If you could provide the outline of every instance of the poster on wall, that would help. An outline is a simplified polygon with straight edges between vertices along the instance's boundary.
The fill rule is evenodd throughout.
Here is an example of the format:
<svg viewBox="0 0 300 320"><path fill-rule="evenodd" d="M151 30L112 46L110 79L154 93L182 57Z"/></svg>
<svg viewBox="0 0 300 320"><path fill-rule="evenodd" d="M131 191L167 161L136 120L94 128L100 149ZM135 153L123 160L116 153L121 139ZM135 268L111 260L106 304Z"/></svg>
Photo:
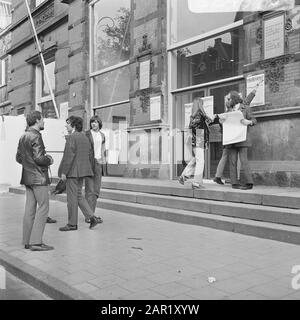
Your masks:
<svg viewBox="0 0 300 320"><path fill-rule="evenodd" d="M62 119L66 120L68 117L68 112L69 106L68 102L62 102L64 103L60 103L60 119Z"/></svg>
<svg viewBox="0 0 300 320"><path fill-rule="evenodd" d="M150 121L159 120L161 120L161 96L150 97Z"/></svg>
<svg viewBox="0 0 300 320"><path fill-rule="evenodd" d="M184 118L185 120L184 127L187 128L189 127L190 119L190 117L192 113L192 109L193 103L188 103L184 104Z"/></svg>
<svg viewBox="0 0 300 320"><path fill-rule="evenodd" d="M285 19L283 14L274 17L263 20L263 37L264 41L263 43L264 55L264 59L267 59L283 55L284 53L284 21Z"/></svg>
<svg viewBox="0 0 300 320"><path fill-rule="evenodd" d="M247 95L258 85L254 99L251 102L250 107L255 106L264 105L265 103L265 75L263 74L259 74L255 75L249 76L246 79L246 93Z"/></svg>
<svg viewBox="0 0 300 320"><path fill-rule="evenodd" d="M214 103L214 97L212 96L209 96L201 98L203 101L203 107L208 117L212 119L213 121L214 115L213 105Z"/></svg>
<svg viewBox="0 0 300 320"><path fill-rule="evenodd" d="M139 82L139 88L140 90L149 88L150 84L150 60L145 61L141 62L140 63Z"/></svg>

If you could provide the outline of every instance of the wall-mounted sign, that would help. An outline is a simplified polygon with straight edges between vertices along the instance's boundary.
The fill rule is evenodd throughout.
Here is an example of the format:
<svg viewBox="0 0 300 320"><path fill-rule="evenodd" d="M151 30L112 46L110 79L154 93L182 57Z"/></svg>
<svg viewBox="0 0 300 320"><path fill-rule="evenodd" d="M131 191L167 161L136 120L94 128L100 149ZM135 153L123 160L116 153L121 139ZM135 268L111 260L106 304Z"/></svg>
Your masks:
<svg viewBox="0 0 300 320"><path fill-rule="evenodd" d="M265 103L265 83L264 78L265 80L265 75L263 74L256 74L258 75L248 76L246 80L246 92L247 96L255 87L256 89L256 94L253 100L251 101L250 106L255 106L264 105ZM258 88L256 85L259 84Z"/></svg>
<svg viewBox="0 0 300 320"><path fill-rule="evenodd" d="M213 119L214 110L213 109L214 101L214 97L212 96L209 96L201 98L203 101L203 107L206 113L209 118Z"/></svg>
<svg viewBox="0 0 300 320"><path fill-rule="evenodd" d="M264 40L263 44L264 54L264 59L267 59L283 55L284 53L284 21L285 19L283 14L274 17L265 19L263 22L263 36Z"/></svg>
<svg viewBox="0 0 300 320"><path fill-rule="evenodd" d="M149 88L150 84L150 60L145 60L147 61L140 62L139 79L139 88L140 90Z"/></svg>
<svg viewBox="0 0 300 320"><path fill-rule="evenodd" d="M67 119L68 117L68 112L69 106L68 102L62 102L64 103L60 103L60 118L63 119Z"/></svg>
<svg viewBox="0 0 300 320"><path fill-rule="evenodd" d="M192 113L192 109L193 103L188 103L184 104L184 110L185 124L185 128L188 128L189 126L190 121L190 117Z"/></svg>
<svg viewBox="0 0 300 320"><path fill-rule="evenodd" d="M161 96L150 97L150 121L159 120L161 120Z"/></svg>

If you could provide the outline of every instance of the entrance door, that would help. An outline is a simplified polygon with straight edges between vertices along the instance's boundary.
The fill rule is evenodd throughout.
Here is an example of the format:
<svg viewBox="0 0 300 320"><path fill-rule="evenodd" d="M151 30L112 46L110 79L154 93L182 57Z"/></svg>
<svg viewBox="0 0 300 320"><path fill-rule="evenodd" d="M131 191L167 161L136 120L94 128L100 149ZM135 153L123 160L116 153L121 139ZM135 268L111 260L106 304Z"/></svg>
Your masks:
<svg viewBox="0 0 300 320"><path fill-rule="evenodd" d="M215 176L217 166L222 155L223 146L222 145L222 135L220 125L211 125L210 139L209 154L209 166L210 178ZM231 91L234 90L239 92L244 93L244 82L235 82L237 83L225 84L215 87L209 88L209 95L214 97L214 114L219 114L225 112L225 101L224 97ZM223 175L225 178L229 177L229 168L227 163Z"/></svg>
<svg viewBox="0 0 300 320"><path fill-rule="evenodd" d="M192 108L192 102L195 97L205 97L205 90L198 90L192 92L176 94L175 96L174 119L174 164L174 174L175 178L180 176L185 167L192 157L192 146L191 131L188 127ZM206 171L206 165L204 171ZM205 172L204 175L205 178Z"/></svg>

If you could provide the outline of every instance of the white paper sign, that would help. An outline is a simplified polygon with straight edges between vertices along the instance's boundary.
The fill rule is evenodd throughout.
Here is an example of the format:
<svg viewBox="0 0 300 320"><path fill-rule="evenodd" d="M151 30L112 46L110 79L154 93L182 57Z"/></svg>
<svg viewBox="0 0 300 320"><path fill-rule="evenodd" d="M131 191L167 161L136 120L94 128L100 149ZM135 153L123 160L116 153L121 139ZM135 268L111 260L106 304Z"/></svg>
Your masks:
<svg viewBox="0 0 300 320"><path fill-rule="evenodd" d="M64 103L60 103L60 119L65 119L65 121L68 117L68 112L69 106L68 102L62 102Z"/></svg>
<svg viewBox="0 0 300 320"><path fill-rule="evenodd" d="M206 113L206 115L212 119L213 119L214 112L213 107L214 101L214 97L212 96L209 96L201 98L203 101L203 107Z"/></svg>
<svg viewBox="0 0 300 320"><path fill-rule="evenodd" d="M282 55L284 54L284 15L280 15L266 20L264 22L264 59L267 59Z"/></svg>
<svg viewBox="0 0 300 320"><path fill-rule="evenodd" d="M140 86L139 86L141 91L143 89L149 88L150 84L150 60L145 61L141 62L140 63L140 67L139 78L140 76L139 82Z"/></svg>
<svg viewBox="0 0 300 320"><path fill-rule="evenodd" d="M240 123L241 119L245 119L241 111L232 111L234 112L229 112L221 114L220 117L225 116L226 118L225 122L223 124L223 145L226 145L241 142L246 140L247 136L247 126L246 126Z"/></svg>
<svg viewBox="0 0 300 320"><path fill-rule="evenodd" d="M264 78L265 78L264 74L257 74L259 75L255 75L247 77L246 82L246 90L247 96L255 87L256 89L256 94L250 104L251 108L253 106L264 105L265 103L265 87ZM259 85L257 88L256 85L259 84Z"/></svg>
<svg viewBox="0 0 300 320"><path fill-rule="evenodd" d="M190 121L190 117L192 113L192 109L193 103L187 103L185 104L184 105L184 110L185 128L188 128L189 126Z"/></svg>
<svg viewBox="0 0 300 320"><path fill-rule="evenodd" d="M150 97L150 121L159 120L161 119L161 96Z"/></svg>

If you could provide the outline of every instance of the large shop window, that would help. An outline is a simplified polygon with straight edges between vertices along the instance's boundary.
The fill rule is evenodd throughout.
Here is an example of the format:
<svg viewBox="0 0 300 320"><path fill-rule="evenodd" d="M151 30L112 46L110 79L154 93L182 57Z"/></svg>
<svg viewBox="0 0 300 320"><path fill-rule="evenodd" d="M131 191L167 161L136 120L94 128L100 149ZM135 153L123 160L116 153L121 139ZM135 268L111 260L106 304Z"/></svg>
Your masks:
<svg viewBox="0 0 300 320"><path fill-rule="evenodd" d="M232 77L241 74L244 63L244 43L243 28L238 28L233 30L209 39L207 39L187 47L176 50L175 51L177 62L177 88L181 88L213 81Z"/></svg>
<svg viewBox="0 0 300 320"><path fill-rule="evenodd" d="M102 74L98 76L94 77L95 91L94 89L95 99L94 101L96 106L104 105L109 104L120 101L128 100L130 87L130 80L129 82L130 73L129 66L124 66L126 67L116 69L116 70Z"/></svg>
<svg viewBox="0 0 300 320"><path fill-rule="evenodd" d="M171 29L169 42L171 45L225 26L233 23L242 19L246 16L259 11L266 11L287 10L293 8L297 4L297 0L271 0L269 1L263 0L183 0L169 0L170 6Z"/></svg>
<svg viewBox="0 0 300 320"><path fill-rule="evenodd" d="M48 118L56 118L56 115L52 99L51 100L50 90L48 85L46 79L45 73L43 69L40 65L36 65L36 104L37 110L42 111L43 117ZM54 74L55 66L55 61L50 62L46 63L45 69L48 75L50 81L50 85L54 94L55 91L55 72Z"/></svg>
<svg viewBox="0 0 300 320"><path fill-rule="evenodd" d="M93 14L92 18L93 24L93 57L93 71L97 71L114 65L124 61L129 60L130 40L129 23L130 25L130 0L100 0L93 5Z"/></svg>
<svg viewBox="0 0 300 320"><path fill-rule="evenodd" d="M128 136L127 129L130 121L129 117L130 113L130 104L128 103L118 105L109 107L101 108L95 110L95 114L101 118L103 125L103 131L106 137L106 150L108 165L108 174L113 175L122 176L126 166L128 157Z"/></svg>

